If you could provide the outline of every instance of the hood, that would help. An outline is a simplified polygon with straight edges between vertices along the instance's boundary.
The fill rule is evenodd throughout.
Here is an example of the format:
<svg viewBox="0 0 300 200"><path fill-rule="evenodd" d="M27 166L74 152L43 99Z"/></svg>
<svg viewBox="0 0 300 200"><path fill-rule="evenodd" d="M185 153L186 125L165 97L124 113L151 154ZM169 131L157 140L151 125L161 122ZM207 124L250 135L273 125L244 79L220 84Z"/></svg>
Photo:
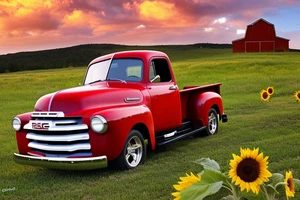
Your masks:
<svg viewBox="0 0 300 200"><path fill-rule="evenodd" d="M139 104L143 101L143 97L141 92L138 88L130 87L130 84L124 83L115 83L101 82L96 84L82 86L63 90L43 96L37 102L35 106L35 111L62 111L67 116L81 115L85 111L95 109L99 110L111 107L122 106L131 104Z"/></svg>

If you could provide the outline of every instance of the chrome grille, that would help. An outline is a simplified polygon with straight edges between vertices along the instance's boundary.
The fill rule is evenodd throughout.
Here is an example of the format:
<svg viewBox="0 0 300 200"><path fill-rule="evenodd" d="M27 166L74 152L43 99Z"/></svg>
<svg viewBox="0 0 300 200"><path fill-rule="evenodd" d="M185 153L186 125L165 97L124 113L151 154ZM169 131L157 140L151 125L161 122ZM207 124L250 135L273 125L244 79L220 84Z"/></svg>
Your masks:
<svg viewBox="0 0 300 200"><path fill-rule="evenodd" d="M86 124L82 124L81 118L74 118L64 117L64 113L60 112L35 112L31 115L32 119L24 127L25 130L28 130L26 137L29 141L28 147L30 147L31 151L29 154L33 154L42 155L49 157L59 157L82 156L92 156L91 149L88 131L88 127Z"/></svg>
<svg viewBox="0 0 300 200"><path fill-rule="evenodd" d="M31 117L64 117L64 113L62 112L33 112L31 115Z"/></svg>

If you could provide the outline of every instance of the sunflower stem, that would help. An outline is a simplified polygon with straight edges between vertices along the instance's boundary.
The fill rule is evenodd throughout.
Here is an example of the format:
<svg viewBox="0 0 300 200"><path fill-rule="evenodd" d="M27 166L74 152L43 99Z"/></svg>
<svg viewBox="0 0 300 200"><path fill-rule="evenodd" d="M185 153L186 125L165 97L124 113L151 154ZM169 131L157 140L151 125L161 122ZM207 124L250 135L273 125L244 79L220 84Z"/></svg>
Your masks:
<svg viewBox="0 0 300 200"><path fill-rule="evenodd" d="M273 192L272 194L271 197L267 190L265 186L265 184L260 185L262 186L263 193L265 194L266 200L275 200L275 196Z"/></svg>
<svg viewBox="0 0 300 200"><path fill-rule="evenodd" d="M222 186L227 189L232 193L234 200L239 200L240 198L238 194L234 185L227 180L226 181L226 182L229 187L225 186Z"/></svg>

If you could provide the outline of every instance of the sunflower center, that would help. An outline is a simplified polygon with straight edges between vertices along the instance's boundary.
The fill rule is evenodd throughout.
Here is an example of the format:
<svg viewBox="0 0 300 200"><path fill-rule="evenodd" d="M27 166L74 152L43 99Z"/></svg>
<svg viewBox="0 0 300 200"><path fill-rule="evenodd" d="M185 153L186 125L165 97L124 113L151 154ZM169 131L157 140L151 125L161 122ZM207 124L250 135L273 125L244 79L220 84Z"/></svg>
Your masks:
<svg viewBox="0 0 300 200"><path fill-rule="evenodd" d="M252 182L256 180L259 176L260 169L259 167L259 163L255 160L251 158L245 158L247 159L243 159L238 165L237 170L237 174L243 181L248 182Z"/></svg>
<svg viewBox="0 0 300 200"><path fill-rule="evenodd" d="M269 94L272 94L273 93L273 89L268 89Z"/></svg>
<svg viewBox="0 0 300 200"><path fill-rule="evenodd" d="M266 99L268 98L268 93L266 92L263 93L263 98Z"/></svg>
<svg viewBox="0 0 300 200"><path fill-rule="evenodd" d="M294 187L292 179L289 178L287 181L287 186L289 187L290 191L294 192L292 191L294 191Z"/></svg>

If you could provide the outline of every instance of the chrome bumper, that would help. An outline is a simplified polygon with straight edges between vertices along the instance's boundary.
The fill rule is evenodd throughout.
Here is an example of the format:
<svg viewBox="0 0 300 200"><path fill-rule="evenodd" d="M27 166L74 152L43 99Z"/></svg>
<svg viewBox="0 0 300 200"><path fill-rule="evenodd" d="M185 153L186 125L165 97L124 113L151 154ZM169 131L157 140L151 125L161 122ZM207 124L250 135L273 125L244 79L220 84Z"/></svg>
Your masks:
<svg viewBox="0 0 300 200"><path fill-rule="evenodd" d="M105 156L94 157L82 158L65 158L43 157L38 157L26 155L22 155L17 153L14 153L14 161L19 164L25 165L29 165L42 167L55 169L70 170L89 170L94 169L103 168L107 167L107 157Z"/></svg>

